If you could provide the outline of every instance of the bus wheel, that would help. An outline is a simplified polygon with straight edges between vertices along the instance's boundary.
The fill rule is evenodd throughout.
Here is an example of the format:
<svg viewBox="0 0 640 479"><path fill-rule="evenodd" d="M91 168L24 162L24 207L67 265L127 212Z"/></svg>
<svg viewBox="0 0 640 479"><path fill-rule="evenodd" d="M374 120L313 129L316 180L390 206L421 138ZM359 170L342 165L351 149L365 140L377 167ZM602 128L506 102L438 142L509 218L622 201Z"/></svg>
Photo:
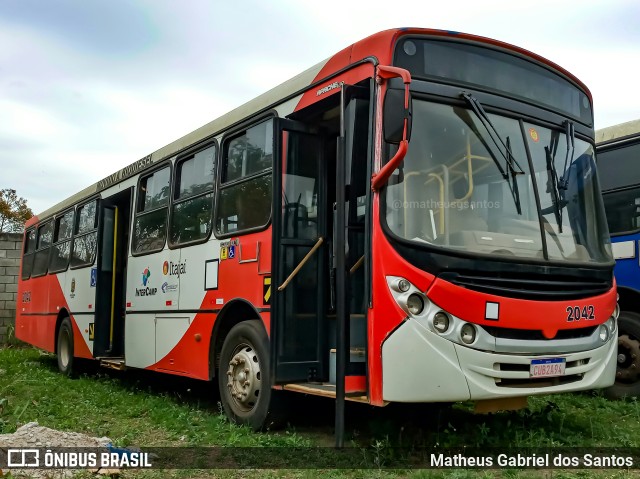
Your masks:
<svg viewBox="0 0 640 479"><path fill-rule="evenodd" d="M234 422L247 425L257 431L269 425L268 418L272 392L269 371L269 348L268 337L260 320L250 320L236 324L230 331L224 341L222 349L218 374L218 378L221 400L227 416Z"/></svg>
<svg viewBox="0 0 640 479"><path fill-rule="evenodd" d="M607 397L614 399L619 399L628 396L636 396L640 395L640 314L623 311L619 314L618 323L618 342L617 363L616 380L613 386L606 390Z"/></svg>
<svg viewBox="0 0 640 479"><path fill-rule="evenodd" d="M57 360L59 371L66 376L70 376L73 374L74 360L74 354L73 331L70 319L66 316L62 321L58 334L57 341Z"/></svg>

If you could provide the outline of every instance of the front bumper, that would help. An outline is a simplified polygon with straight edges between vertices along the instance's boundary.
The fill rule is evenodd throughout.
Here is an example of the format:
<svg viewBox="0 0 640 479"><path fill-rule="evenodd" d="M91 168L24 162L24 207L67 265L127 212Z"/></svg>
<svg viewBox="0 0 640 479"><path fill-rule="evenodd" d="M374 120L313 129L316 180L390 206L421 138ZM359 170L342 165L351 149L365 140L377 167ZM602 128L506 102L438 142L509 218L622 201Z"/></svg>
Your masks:
<svg viewBox="0 0 640 479"><path fill-rule="evenodd" d="M483 351L459 345L432 332L413 319L408 319L386 339L382 347L382 367L383 397L384 401L407 402L443 402L488 399L557 393L608 387L615 382L617 339L615 335L602 345L594 349L563 354L506 354ZM532 359L561 357L566 359L565 376L554 378L530 379L529 366Z"/></svg>

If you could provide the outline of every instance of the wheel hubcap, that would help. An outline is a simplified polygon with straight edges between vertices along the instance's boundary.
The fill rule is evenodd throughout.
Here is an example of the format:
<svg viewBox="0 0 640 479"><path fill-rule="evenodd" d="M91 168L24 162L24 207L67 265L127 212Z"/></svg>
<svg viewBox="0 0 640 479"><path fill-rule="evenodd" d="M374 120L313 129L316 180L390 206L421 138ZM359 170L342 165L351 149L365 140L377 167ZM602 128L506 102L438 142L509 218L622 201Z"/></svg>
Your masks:
<svg viewBox="0 0 640 479"><path fill-rule="evenodd" d="M234 351L232 358L229 362L227 373L227 387L232 400L238 408L244 411L249 411L254 407L258 399L260 390L261 378L260 364L255 350L249 344L240 344Z"/></svg>
<svg viewBox="0 0 640 479"><path fill-rule="evenodd" d="M619 335L618 342L618 357L617 355L618 364L616 376L616 379L627 382L636 382L640 373L639 367L640 349L640 341L630 338L628 334Z"/></svg>

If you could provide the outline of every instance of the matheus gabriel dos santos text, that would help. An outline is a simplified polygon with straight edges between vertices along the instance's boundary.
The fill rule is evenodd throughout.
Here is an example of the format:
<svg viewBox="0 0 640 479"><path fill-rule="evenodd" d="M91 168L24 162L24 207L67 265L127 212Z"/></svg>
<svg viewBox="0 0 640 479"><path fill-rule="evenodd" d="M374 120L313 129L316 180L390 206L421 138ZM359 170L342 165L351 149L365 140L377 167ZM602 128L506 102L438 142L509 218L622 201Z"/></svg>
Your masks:
<svg viewBox="0 0 640 479"><path fill-rule="evenodd" d="M607 455L600 455L587 453L574 455L568 454L518 454L498 454L494 456L471 456L460 454L449 455L441 454L430 454L430 467L437 468L460 467L460 468L479 467L515 467L534 468L538 467L551 468L557 467L562 468L573 467L590 468L634 467L634 457L611 454Z"/></svg>

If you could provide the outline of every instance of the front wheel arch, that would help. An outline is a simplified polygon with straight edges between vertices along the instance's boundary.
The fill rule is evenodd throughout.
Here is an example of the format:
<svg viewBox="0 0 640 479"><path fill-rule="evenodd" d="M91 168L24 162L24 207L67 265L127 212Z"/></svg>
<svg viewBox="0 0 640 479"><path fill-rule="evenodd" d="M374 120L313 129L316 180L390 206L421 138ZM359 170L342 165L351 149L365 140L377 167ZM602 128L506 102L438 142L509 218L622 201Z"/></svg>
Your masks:
<svg viewBox="0 0 640 479"><path fill-rule="evenodd" d="M233 327L240 322L251 320L258 320L262 321L259 313L253 305L248 301L240 298L228 302L217 315L213 328L209 349L209 379L212 380L217 376L221 352L225 338Z"/></svg>

